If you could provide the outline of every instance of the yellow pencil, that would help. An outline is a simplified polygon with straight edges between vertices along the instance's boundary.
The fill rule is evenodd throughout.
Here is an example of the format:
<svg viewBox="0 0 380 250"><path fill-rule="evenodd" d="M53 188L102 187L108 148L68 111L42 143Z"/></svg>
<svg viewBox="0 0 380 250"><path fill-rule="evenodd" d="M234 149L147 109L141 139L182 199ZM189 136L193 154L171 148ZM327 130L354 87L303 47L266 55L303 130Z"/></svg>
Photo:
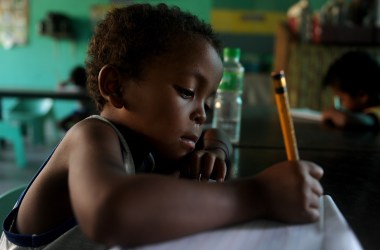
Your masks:
<svg viewBox="0 0 380 250"><path fill-rule="evenodd" d="M275 99L280 121L283 136L287 157L288 160L299 160L299 157L295 132L293 122L290 111L290 107L288 97L286 85L285 75L283 71L278 72L272 72L272 79L274 86L275 95Z"/></svg>

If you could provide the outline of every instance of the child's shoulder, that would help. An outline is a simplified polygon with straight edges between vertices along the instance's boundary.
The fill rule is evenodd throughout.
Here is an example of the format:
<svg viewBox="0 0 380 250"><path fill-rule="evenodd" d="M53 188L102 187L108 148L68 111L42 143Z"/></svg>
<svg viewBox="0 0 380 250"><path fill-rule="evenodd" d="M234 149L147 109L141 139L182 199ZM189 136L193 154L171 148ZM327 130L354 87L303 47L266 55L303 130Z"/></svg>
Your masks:
<svg viewBox="0 0 380 250"><path fill-rule="evenodd" d="M115 128L110 121L98 115L94 115L84 119L75 124L67 133L64 139L78 145L82 142L91 143L96 143L105 142L110 140L112 141L118 138L116 131L115 133Z"/></svg>

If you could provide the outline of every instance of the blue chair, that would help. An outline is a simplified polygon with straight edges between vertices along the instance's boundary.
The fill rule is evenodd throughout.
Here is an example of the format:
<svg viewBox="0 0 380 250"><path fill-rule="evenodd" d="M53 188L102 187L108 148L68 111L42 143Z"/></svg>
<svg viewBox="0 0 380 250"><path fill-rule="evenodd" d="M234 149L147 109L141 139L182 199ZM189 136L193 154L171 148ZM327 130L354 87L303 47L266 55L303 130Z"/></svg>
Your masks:
<svg viewBox="0 0 380 250"><path fill-rule="evenodd" d="M22 98L17 101L17 103L9 110L7 118L9 121L14 122L21 124L22 128L25 128L27 135L31 134L32 143L36 145L45 143L45 122L54 117L53 106L53 99L49 98L43 98L39 99L33 98L30 99L26 98Z"/></svg>
<svg viewBox="0 0 380 250"><path fill-rule="evenodd" d="M11 189L2 194L0 194L0 220L2 226L4 220L6 217L10 212L14 206L18 198L22 192L26 187L26 185L21 185L21 186L14 188Z"/></svg>
<svg viewBox="0 0 380 250"><path fill-rule="evenodd" d="M4 139L5 141L10 142L13 146L14 153L15 155L16 163L18 167L22 168L26 167L26 161L24 145L24 141L21 129L21 127L17 125L13 124L10 123L6 121L0 120L0 139Z"/></svg>

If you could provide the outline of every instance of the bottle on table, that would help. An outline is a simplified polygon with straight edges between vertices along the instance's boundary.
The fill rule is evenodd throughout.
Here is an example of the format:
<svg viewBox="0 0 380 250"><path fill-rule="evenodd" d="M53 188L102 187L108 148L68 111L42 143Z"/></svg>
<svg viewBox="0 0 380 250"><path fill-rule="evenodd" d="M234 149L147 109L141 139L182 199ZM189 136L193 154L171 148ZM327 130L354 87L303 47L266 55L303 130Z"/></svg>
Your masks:
<svg viewBox="0 0 380 250"><path fill-rule="evenodd" d="M238 143L240 139L241 116L243 83L244 73L244 68L240 62L240 55L241 53L240 48L224 48L223 53L223 65L224 67L223 76L217 91L214 104L212 126L221 130L224 131L231 141L231 143Z"/></svg>

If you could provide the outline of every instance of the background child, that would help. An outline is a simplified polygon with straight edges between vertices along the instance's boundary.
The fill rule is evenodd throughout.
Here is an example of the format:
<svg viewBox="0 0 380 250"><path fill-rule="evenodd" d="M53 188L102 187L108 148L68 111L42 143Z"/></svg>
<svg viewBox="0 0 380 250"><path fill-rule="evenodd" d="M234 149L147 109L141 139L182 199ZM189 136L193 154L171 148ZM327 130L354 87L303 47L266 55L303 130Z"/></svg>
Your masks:
<svg viewBox="0 0 380 250"><path fill-rule="evenodd" d="M323 120L339 128L356 128L379 129L380 107L380 67L377 60L369 54L363 51L349 51L332 63L325 76L323 82L324 86L330 86L334 93L340 100L342 108L332 108L328 109L323 112Z"/></svg>
<svg viewBox="0 0 380 250"><path fill-rule="evenodd" d="M101 114L81 121L71 128L31 184L19 204L8 217L4 225L6 234L0 245L4 250L13 246L49 246L56 249L72 246L76 249L97 249L112 245L133 246L157 242L258 218L269 218L289 222L311 222L319 218L319 197L322 193L322 188L318 180L322 175L322 168L310 162L300 161L279 163L250 178L223 182L226 175L226 162L231 151L230 145L219 131L213 129L201 131L206 119L206 110L220 82L223 67L220 55L220 43L210 27L190 14L162 4L155 7L148 5L135 5L113 10L99 25L90 44L88 54L88 87ZM212 174L218 182L214 183L207 182Z"/></svg>
<svg viewBox="0 0 380 250"><path fill-rule="evenodd" d="M96 114L96 109L93 102L90 100L81 100L79 103L79 107L67 116L62 119L58 124L61 129L65 131L69 130L74 124L78 122L92 114ZM86 82L87 78L85 68L82 66L77 66L70 71L70 77L66 80L60 83L59 84L59 90L63 91L68 89L70 85L74 86L75 88L70 90L73 91L87 93L86 86Z"/></svg>

